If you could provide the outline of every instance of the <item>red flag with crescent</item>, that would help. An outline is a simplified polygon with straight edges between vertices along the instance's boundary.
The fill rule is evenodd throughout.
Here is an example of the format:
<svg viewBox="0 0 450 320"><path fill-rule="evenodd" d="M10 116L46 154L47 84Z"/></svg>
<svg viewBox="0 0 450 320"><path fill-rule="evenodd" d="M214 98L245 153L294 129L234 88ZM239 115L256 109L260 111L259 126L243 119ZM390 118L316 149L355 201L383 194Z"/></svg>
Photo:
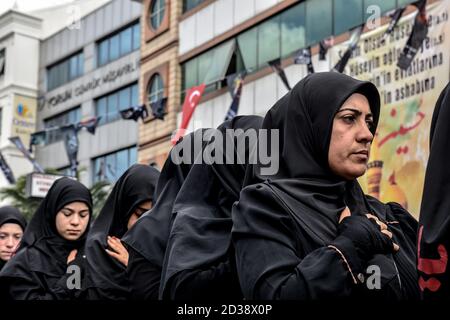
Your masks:
<svg viewBox="0 0 450 320"><path fill-rule="evenodd" d="M201 84L201 85L190 88L186 93L186 94L182 109L182 119L180 127L175 134L172 139L172 143L174 144L178 141L180 137L184 136L184 134L191 118L193 113L199 102L205 88L205 84Z"/></svg>

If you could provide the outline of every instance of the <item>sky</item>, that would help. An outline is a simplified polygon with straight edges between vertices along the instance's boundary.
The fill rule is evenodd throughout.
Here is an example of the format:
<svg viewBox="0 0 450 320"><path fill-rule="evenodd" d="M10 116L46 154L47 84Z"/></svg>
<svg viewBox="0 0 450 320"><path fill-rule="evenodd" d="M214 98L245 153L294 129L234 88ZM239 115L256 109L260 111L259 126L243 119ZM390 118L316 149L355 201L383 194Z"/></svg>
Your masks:
<svg viewBox="0 0 450 320"><path fill-rule="evenodd" d="M58 5L74 2L76 0L0 0L0 14L12 8L16 2L19 11L32 11L37 10L48 7ZM91 0L94 1L96 0Z"/></svg>

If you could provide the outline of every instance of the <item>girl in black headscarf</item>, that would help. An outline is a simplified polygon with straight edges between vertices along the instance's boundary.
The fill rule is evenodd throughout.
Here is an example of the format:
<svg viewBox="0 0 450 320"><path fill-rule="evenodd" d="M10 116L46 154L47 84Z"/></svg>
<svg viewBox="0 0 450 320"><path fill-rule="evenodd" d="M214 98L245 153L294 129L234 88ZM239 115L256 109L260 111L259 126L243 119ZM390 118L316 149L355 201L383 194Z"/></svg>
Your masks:
<svg viewBox="0 0 450 320"><path fill-rule="evenodd" d="M10 206L5 206L0 208L0 271L6 262L10 259L17 248L20 241L23 235L26 225L26 221L24 217L18 209L14 207Z"/></svg>
<svg viewBox="0 0 450 320"><path fill-rule="evenodd" d="M97 218L93 224L88 236L86 243L87 271L87 286L83 293L83 299L92 300L115 300L129 298L129 285L126 273L126 268L129 258L129 253L119 240L125 233L137 220L143 213L151 208L156 184L159 176L159 171L152 167L145 165L137 164L130 167L119 179L116 183Z"/></svg>
<svg viewBox="0 0 450 320"><path fill-rule="evenodd" d="M433 114L430 133L430 155L427 165L419 223L418 254L419 285L425 299L448 299L450 295L450 269L448 261L448 257L450 250L450 184L450 171L448 167L448 153L450 149L450 128L449 124L450 114L450 83L442 92L436 104Z"/></svg>
<svg viewBox="0 0 450 320"><path fill-rule="evenodd" d="M155 194L156 202L152 209L144 214L136 223L125 235L121 240L127 245L129 253L129 262L127 268L127 274L130 282L131 294L131 298L137 300L157 300L160 283L162 265L171 226L173 220L172 209L175 200L183 183L191 168L192 163L188 161L181 161L181 157L185 156L183 151L188 151L192 158L202 151L201 145L202 141L202 130L197 130L178 141L177 145L172 149L165 163L158 181ZM195 141L200 141L200 146L196 151L195 146Z"/></svg>
<svg viewBox="0 0 450 320"><path fill-rule="evenodd" d="M364 174L369 156L369 148L378 123L380 103L378 91L372 83L359 81L340 73L318 73L307 76L269 110L263 122L263 129L269 129L269 136L277 133L273 129L279 129L279 171L269 176L263 175L264 166L256 165L252 184L242 190L239 201L233 208L232 214L233 224L232 236L236 252L237 269L242 290L246 299L318 299L334 297L366 298L370 296L391 299L417 298L418 292L415 264L416 222L410 214L395 203L384 204L373 198L363 194L356 178ZM273 150L274 145L269 144L269 150Z"/></svg>
<svg viewBox="0 0 450 320"><path fill-rule="evenodd" d="M161 298L174 300L221 301L235 299L243 299L235 269L234 256L234 250L231 244L231 209L234 202L238 200L241 189L245 179L246 167L250 159L250 149L254 147L257 141L257 130L261 127L262 118L258 116L239 116L222 124L217 130L207 148L215 151L215 161L208 163L204 158L201 164L195 164L189 174L181 189L174 205L173 210L176 214L171 231L166 253L160 294ZM232 144L226 145L227 139Z"/></svg>
<svg viewBox="0 0 450 320"><path fill-rule="evenodd" d="M92 202L89 190L79 182L69 178L61 178L54 182L27 227L17 252L0 273L0 285L3 294L10 298L20 300L36 300L73 299L79 293L83 264L83 246L88 228L92 209ZM72 275L68 270L75 270ZM72 276L79 279L71 280ZM68 268L72 266L77 266L73 269Z"/></svg>

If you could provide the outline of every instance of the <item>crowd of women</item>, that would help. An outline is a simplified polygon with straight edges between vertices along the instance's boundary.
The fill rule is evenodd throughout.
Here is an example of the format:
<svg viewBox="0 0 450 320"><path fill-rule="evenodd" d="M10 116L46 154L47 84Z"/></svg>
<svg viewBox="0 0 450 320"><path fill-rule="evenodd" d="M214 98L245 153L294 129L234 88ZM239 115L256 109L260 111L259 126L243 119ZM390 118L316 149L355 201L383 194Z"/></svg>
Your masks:
<svg viewBox="0 0 450 320"><path fill-rule="evenodd" d="M417 260L418 222L399 204L382 202L363 193L357 179L365 173L372 141L379 121L380 101L378 90L372 83L357 80L339 73L325 72L308 75L270 109L264 118L256 116L238 116L220 125L217 130L225 135L231 132L240 132L232 138L236 150L248 130L279 129L279 169L275 174L263 175L264 164L245 161L229 161L176 163L173 148L160 172L151 166L136 164L129 168L115 184L98 217L92 218L92 200L89 190L79 182L70 178L57 179L28 224L18 210L12 207L0 208L0 299L37 300L174 300L197 301L324 299L334 298L408 300L422 297ZM202 150L221 141L212 139L203 143L201 151L191 147L196 131L178 142L195 159ZM432 118L435 125L450 107L447 87L435 108L441 112ZM367 284L369 266L376 266L378 279L371 286ZM246 144L243 160L248 160L254 146ZM429 181L425 187L440 188ZM439 153L429 157L439 162Z"/></svg>

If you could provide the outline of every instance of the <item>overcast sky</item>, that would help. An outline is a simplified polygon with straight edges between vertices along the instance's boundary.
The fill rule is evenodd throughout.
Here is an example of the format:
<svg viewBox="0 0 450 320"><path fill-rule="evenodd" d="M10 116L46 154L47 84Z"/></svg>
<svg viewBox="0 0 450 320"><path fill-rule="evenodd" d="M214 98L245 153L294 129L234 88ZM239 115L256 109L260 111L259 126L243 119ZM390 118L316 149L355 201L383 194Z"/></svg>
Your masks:
<svg viewBox="0 0 450 320"><path fill-rule="evenodd" d="M19 11L32 11L52 6L57 5L68 3L76 1L77 0L0 0L0 14L12 8L16 2ZM96 0L91 0L94 1Z"/></svg>

